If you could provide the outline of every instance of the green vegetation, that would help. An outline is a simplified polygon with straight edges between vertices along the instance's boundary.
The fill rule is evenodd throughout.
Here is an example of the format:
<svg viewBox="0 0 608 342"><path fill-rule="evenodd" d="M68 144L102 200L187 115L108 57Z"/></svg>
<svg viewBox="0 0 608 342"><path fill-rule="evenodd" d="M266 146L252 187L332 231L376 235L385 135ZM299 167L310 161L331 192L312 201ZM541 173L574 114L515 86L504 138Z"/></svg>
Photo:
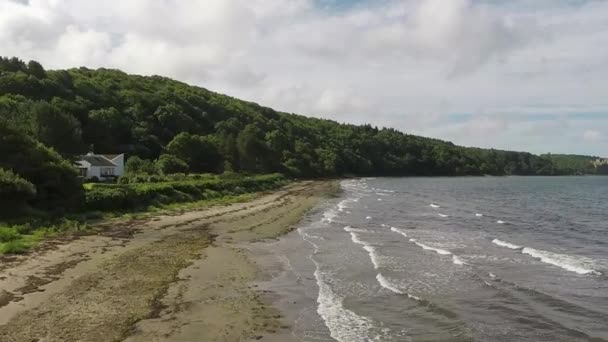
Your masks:
<svg viewBox="0 0 608 342"><path fill-rule="evenodd" d="M550 160L551 160L554 168L554 174L563 175L571 175L576 174L580 175L593 174L608 174L608 163L603 165L595 165L594 163L601 158L594 156L575 155L553 154L547 154L541 156Z"/></svg>
<svg viewBox="0 0 608 342"><path fill-rule="evenodd" d="M48 220L34 220L30 223L9 226L7 225L0 225L0 254L17 253L22 253L34 246L43 239L63 234L78 232L88 229L87 224L79 220L67 219L63 218L50 221Z"/></svg>
<svg viewBox="0 0 608 342"><path fill-rule="evenodd" d="M138 210L142 207L202 200L266 189L285 181L279 176L242 176L280 173L292 177L327 177L349 175L371 176L534 175L596 173L599 169L581 161L572 166L563 157L534 155L529 153L462 147L444 141L405 134L393 129L351 125L285 113L159 76L146 77L127 74L117 70L83 68L48 71L35 61L26 63L16 58L0 58L0 218L45 215L56 217L88 210ZM88 152L92 145L98 153L127 153L126 175L119 180L119 185L83 185L72 164L76 155Z"/></svg>
<svg viewBox="0 0 608 342"><path fill-rule="evenodd" d="M272 189L286 183L285 176L278 174L230 178L215 177L204 179L193 179L178 181L163 181L155 183L136 183L116 185L98 184L93 185L85 194L85 209L90 210L115 211L126 211L172 203L191 202L206 199L212 199Z"/></svg>

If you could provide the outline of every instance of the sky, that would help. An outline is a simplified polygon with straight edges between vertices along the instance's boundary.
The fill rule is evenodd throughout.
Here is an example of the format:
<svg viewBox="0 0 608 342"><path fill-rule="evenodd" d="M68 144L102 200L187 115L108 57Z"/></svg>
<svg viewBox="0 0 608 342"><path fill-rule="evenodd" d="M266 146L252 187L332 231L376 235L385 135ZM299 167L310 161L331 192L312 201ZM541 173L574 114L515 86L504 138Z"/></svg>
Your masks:
<svg viewBox="0 0 608 342"><path fill-rule="evenodd" d="M38 60L47 68L96 67L118 68L130 73L167 76L284 111L352 123L370 123L379 127L392 127L408 133L444 139L462 145L547 153L570 153L608 156L608 0L28 0L0 0L0 55Z"/></svg>

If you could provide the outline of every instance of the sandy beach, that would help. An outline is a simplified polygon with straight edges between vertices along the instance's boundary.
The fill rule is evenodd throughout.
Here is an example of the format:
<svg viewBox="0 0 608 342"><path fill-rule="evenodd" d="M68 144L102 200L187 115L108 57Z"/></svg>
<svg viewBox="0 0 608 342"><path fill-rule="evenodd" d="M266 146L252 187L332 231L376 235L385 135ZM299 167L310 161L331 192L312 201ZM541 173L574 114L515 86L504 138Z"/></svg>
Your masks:
<svg viewBox="0 0 608 342"><path fill-rule="evenodd" d="M271 303L273 294L261 289L256 283L267 277L272 270L255 261L246 245L251 243L275 239L291 230L311 208L336 193L340 187L333 180L295 183L272 193L262 194L252 201L126 222L109 222L102 224L92 233L69 239L50 241L35 252L23 256L3 257L0 266L0 341L211 341L288 340L290 323Z"/></svg>

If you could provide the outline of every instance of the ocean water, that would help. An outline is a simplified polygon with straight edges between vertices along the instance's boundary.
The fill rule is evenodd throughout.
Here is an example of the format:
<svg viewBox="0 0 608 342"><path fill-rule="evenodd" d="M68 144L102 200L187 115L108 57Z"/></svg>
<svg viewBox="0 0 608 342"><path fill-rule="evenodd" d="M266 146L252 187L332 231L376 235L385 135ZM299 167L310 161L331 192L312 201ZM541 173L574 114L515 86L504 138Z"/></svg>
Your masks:
<svg viewBox="0 0 608 342"><path fill-rule="evenodd" d="M472 177L468 178L375 178L343 181L341 197L326 204L302 223L297 230L272 246L273 252L285 262L288 277L275 287L299 300L285 304L284 309L294 312L293 337L301 341L608 341L608 177Z"/></svg>

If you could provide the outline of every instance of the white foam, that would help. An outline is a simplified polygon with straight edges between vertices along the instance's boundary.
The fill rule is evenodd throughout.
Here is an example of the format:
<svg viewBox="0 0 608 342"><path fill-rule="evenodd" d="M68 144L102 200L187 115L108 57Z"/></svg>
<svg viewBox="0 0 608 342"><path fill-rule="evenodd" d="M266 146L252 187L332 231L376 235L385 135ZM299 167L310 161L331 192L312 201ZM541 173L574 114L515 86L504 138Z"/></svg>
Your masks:
<svg viewBox="0 0 608 342"><path fill-rule="evenodd" d="M523 247L516 245L512 244L508 242L502 241L498 239L495 239L491 242L502 247L504 247L512 249L520 249Z"/></svg>
<svg viewBox="0 0 608 342"><path fill-rule="evenodd" d="M601 275L601 273L591 268L593 263L593 261L587 258L582 257L578 257L538 250L526 247L522 249L522 253L526 254L538 259L543 262L549 264L559 267L566 270L580 274L590 274Z"/></svg>
<svg viewBox="0 0 608 342"><path fill-rule="evenodd" d="M321 265L312 257L319 252L318 245L309 239L313 236L304 233L302 229L297 229L302 238L314 247L314 252L309 258L315 265L316 269L314 274L319 291L317 302L318 303L317 312L320 315L330 332L331 337L340 342L362 342L383 340L383 335L389 334L387 329L380 330L385 334L379 335L378 330L374 325L372 320L366 317L358 315L352 311L343 307L343 300L331 289L331 275L321 271Z"/></svg>
<svg viewBox="0 0 608 342"><path fill-rule="evenodd" d="M374 269L378 269L379 267L379 261L376 253L376 249L372 246L368 245L364 245L363 247L368 253L370 257L372 263L374 267Z"/></svg>
<svg viewBox="0 0 608 342"><path fill-rule="evenodd" d="M400 229L395 227L391 227L391 231L395 232L402 235L402 236L407 237L407 236L406 232Z"/></svg>
<svg viewBox="0 0 608 342"><path fill-rule="evenodd" d="M382 199L380 198L378 198L377 201L382 201Z"/></svg>
<svg viewBox="0 0 608 342"><path fill-rule="evenodd" d="M437 215L443 218L446 218L450 216L443 214L440 213Z"/></svg>
<svg viewBox="0 0 608 342"><path fill-rule="evenodd" d="M372 220L372 217L370 216L366 216L367 221L368 220Z"/></svg>
<svg viewBox="0 0 608 342"><path fill-rule="evenodd" d="M332 223L334 220L338 215L338 214L335 210L331 209L328 210L323 213L322 223L323 222L328 223Z"/></svg>
<svg viewBox="0 0 608 342"><path fill-rule="evenodd" d="M440 206L435 204L430 204L430 207L435 208L440 208Z"/></svg>
<svg viewBox="0 0 608 342"><path fill-rule="evenodd" d="M381 286L397 294L405 294L405 293L401 291L391 284L389 280L385 278L382 274L377 274L376 278Z"/></svg>
<svg viewBox="0 0 608 342"><path fill-rule="evenodd" d="M387 227L389 226L385 224L381 224L382 227Z"/></svg>
<svg viewBox="0 0 608 342"><path fill-rule="evenodd" d="M499 221L496 221L496 223L501 224L505 224L505 222L501 220L497 220Z"/></svg>
<svg viewBox="0 0 608 342"><path fill-rule="evenodd" d="M348 199L345 199L338 203L338 209L340 212L345 211L343 210L349 207L345 205L352 200Z"/></svg>
<svg viewBox="0 0 608 342"><path fill-rule="evenodd" d="M483 214L477 213L474 215L477 217L483 217Z"/></svg>
<svg viewBox="0 0 608 342"><path fill-rule="evenodd" d="M458 257L454 255L452 255L452 259L454 264L459 265L463 265L466 263L463 260Z"/></svg>
<svg viewBox="0 0 608 342"><path fill-rule="evenodd" d="M383 287L397 294L404 295L406 295L408 298L413 299L417 301L421 301L421 298L418 297L404 292L400 290L395 286L385 277L381 274L379 274L381 273L377 274L376 278L379 284Z"/></svg>
<svg viewBox="0 0 608 342"><path fill-rule="evenodd" d="M432 251L438 254L443 255L451 255L452 257L452 262L456 265L465 265L466 263L460 258L452 253L452 252L442 249L431 247L427 245L420 243L415 239L411 238L409 241L426 250ZM403 235L403 236L407 236L405 233L397 228L391 229L393 231Z"/></svg>
<svg viewBox="0 0 608 342"><path fill-rule="evenodd" d="M358 228L354 228L350 226L346 226L345 228L344 226L344 230L348 232L363 233L372 233L372 231L365 229Z"/></svg>
<svg viewBox="0 0 608 342"><path fill-rule="evenodd" d="M451 255L452 253L446 250L441 249L437 248L434 248L418 242L415 239L409 239L417 245L425 250L428 250L436 252L437 254L444 255Z"/></svg>
<svg viewBox="0 0 608 342"><path fill-rule="evenodd" d="M490 272L489 274L488 272L488 274L492 280L496 280L497 278L497 276Z"/></svg>
<svg viewBox="0 0 608 342"><path fill-rule="evenodd" d="M344 230L350 233L352 242L356 244L362 245L363 247L368 253L370 257L372 263L374 267L374 269L378 269L379 267L379 259L375 248L368 243L364 241L362 241L356 233L357 232L356 228L353 228L348 226L344 228Z"/></svg>

